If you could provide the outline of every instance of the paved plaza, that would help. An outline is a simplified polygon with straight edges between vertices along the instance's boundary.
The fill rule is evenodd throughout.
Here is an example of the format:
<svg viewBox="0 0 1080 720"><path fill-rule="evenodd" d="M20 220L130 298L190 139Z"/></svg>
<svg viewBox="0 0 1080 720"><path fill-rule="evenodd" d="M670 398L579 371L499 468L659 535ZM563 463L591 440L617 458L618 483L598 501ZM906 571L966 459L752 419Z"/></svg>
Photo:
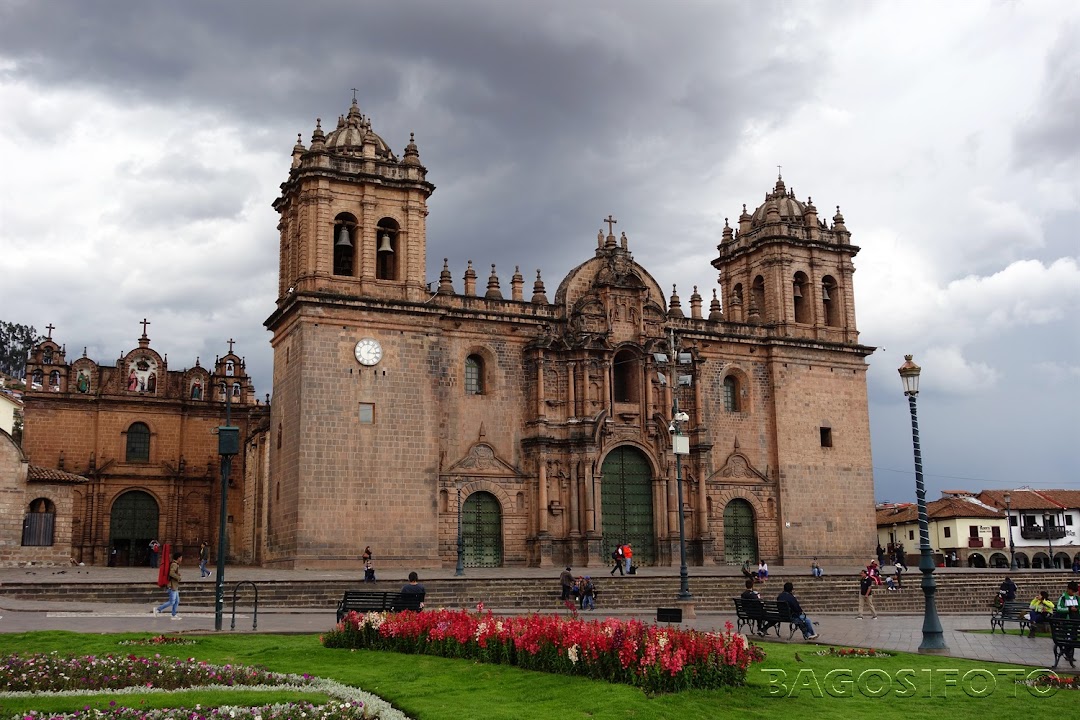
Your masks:
<svg viewBox="0 0 1080 720"><path fill-rule="evenodd" d="M43 594L40 600L22 600L0 597L0 632L8 633L39 630L66 630L82 632L214 632L215 610L214 606L185 604L183 589L197 583L213 583L215 578L198 579L198 567L185 569L187 578L181 588L180 619L173 621L166 615L154 617L149 603L87 603L66 601ZM235 630L231 602L231 587L241 580L345 580L358 577L356 572L285 570L257 568L229 568L226 573L226 598L221 632L253 632L278 633L321 633L334 626L336 608L265 608L254 618L249 600L239 600L235 616ZM1029 639L1012 627L1007 634L981 632L989 629L989 612L974 614L944 614L940 616L949 656L1043 668L1053 663L1052 643L1047 635ZM881 615L860 620L847 613L815 613L812 607L806 608L820 636L814 644L825 646L864 647L916 653L921 642L922 614ZM0 582L8 583L26 578L39 582L151 582L157 572L147 568L45 568L0 568ZM720 629L736 620L734 612L699 612L696 619L684 621L681 626L704 630ZM652 613L626 613L602 607L584 616L653 619ZM405 571L380 572L379 589L394 589L405 580ZM499 576L549 577L552 570L528 569L499 569ZM423 572L422 581L452 577L453 568ZM798 632L791 642L803 644ZM1066 663L1058 671L1070 671ZM487 608L498 614L501 608ZM520 608L505 613L521 613ZM543 611L567 612L550 608Z"/></svg>

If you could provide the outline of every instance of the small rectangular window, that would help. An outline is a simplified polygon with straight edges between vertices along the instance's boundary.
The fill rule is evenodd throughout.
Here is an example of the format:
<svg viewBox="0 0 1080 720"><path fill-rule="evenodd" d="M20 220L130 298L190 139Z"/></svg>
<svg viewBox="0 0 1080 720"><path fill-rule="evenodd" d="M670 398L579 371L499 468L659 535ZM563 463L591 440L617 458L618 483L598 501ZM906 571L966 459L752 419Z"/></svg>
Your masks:
<svg viewBox="0 0 1080 720"><path fill-rule="evenodd" d="M1066 514L1064 517L1064 524L1068 526L1074 525L1073 524L1073 518L1071 514Z"/></svg>
<svg viewBox="0 0 1080 720"><path fill-rule="evenodd" d="M969 538L979 538L979 526L969 526Z"/></svg>
<svg viewBox="0 0 1080 720"><path fill-rule="evenodd" d="M949 527L944 527L943 530L943 535L946 539L947 538L951 537L951 528Z"/></svg>
<svg viewBox="0 0 1080 720"><path fill-rule="evenodd" d="M999 527L993 526L991 529L992 534L992 538L999 539L1001 536L1001 531Z"/></svg>
<svg viewBox="0 0 1080 720"><path fill-rule="evenodd" d="M909 540L914 540L914 530L909 530Z"/></svg>
<svg viewBox="0 0 1080 720"><path fill-rule="evenodd" d="M820 427L820 442L822 447L833 447L832 433L831 428L825 427Z"/></svg>
<svg viewBox="0 0 1080 720"><path fill-rule="evenodd" d="M359 422L362 424L374 424L374 403L359 403Z"/></svg>
<svg viewBox="0 0 1080 720"><path fill-rule="evenodd" d="M1015 515L1010 515L1009 522L1011 527L1018 527L1019 523L1019 518Z"/></svg>

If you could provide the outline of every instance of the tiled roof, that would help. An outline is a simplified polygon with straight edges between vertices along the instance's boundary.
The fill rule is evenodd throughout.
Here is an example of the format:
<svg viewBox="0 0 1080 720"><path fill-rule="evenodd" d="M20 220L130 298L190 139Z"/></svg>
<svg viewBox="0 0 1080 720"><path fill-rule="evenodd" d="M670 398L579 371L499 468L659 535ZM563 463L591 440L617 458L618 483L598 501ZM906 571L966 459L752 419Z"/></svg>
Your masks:
<svg viewBox="0 0 1080 720"><path fill-rule="evenodd" d="M33 465L29 465L27 478L28 482L38 482L65 483L76 484L89 482L88 478L59 470Z"/></svg>
<svg viewBox="0 0 1080 720"><path fill-rule="evenodd" d="M1007 491L1010 495L1010 506L1013 511L1030 510L1057 510L1062 509L1062 505L1068 506L1054 498L1055 494L1076 492L1079 496L1079 491L1047 490L1017 489L1008 491L1002 490L982 491L978 497L984 503L1004 509L1006 505L1003 497ZM1076 508L1080 505L1071 505Z"/></svg>
<svg viewBox="0 0 1080 720"><path fill-rule="evenodd" d="M940 519L974 517L997 518L1003 517L1004 513L987 506L973 498L944 498L927 503L927 511L928 519ZM876 523L878 527L914 522L918 522L918 508L916 504L907 504L899 506L878 510L876 514Z"/></svg>

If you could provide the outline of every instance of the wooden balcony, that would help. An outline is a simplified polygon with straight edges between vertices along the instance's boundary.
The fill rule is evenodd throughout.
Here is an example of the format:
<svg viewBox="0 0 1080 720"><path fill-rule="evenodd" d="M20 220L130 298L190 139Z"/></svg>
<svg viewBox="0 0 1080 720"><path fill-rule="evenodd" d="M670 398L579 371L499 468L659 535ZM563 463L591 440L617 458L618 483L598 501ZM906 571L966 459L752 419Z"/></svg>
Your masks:
<svg viewBox="0 0 1080 720"><path fill-rule="evenodd" d="M1041 540L1052 539L1060 539L1065 537L1065 530L1064 526L1051 526L1049 529L1049 539L1046 529L1040 526L1028 526L1021 528L1021 537L1025 539L1037 539Z"/></svg>
<svg viewBox="0 0 1080 720"><path fill-rule="evenodd" d="M967 548L981 548L985 546L981 537L969 537Z"/></svg>

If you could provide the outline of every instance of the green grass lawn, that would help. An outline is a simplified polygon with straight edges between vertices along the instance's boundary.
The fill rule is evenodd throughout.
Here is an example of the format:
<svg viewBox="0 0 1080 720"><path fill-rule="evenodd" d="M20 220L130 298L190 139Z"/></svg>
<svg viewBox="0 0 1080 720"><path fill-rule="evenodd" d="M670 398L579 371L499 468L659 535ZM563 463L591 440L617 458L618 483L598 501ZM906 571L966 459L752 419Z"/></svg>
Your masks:
<svg viewBox="0 0 1080 720"><path fill-rule="evenodd" d="M762 643L767 660L750 668L747 687L647 697L637 688L457 660L382 652L323 649L316 635L186 635L198 644L181 646L118 646L119 640L148 637L144 634L99 635L57 632L0 635L0 653L57 651L73 655L129 654L192 657L219 664L232 663L261 666L271 670L331 678L381 696L417 720L574 719L635 718L645 720L685 720L695 718L767 718L791 715L802 720L903 713L920 719L951 718L989 711L1012 718L1035 711L1042 715L1073 715L1080 696L1076 691L1060 691L1048 697L1036 697L1000 672L1005 666L934 656L899 654L889 658L849 658L815 655L818 646ZM0 716L29 710L74 711L89 704L85 698L33 699L30 705L0 698ZM184 692L183 696L206 707L225 702L236 703L239 693ZM126 705L139 705L140 696L125 695L108 697ZM274 691L274 700L313 698ZM972 696L987 688L990 680L995 685L984 697ZM146 695L147 705L159 703L161 696ZM783 688L776 681L778 671L784 672ZM268 694L251 701L266 703ZM872 697L885 689L884 697Z"/></svg>

